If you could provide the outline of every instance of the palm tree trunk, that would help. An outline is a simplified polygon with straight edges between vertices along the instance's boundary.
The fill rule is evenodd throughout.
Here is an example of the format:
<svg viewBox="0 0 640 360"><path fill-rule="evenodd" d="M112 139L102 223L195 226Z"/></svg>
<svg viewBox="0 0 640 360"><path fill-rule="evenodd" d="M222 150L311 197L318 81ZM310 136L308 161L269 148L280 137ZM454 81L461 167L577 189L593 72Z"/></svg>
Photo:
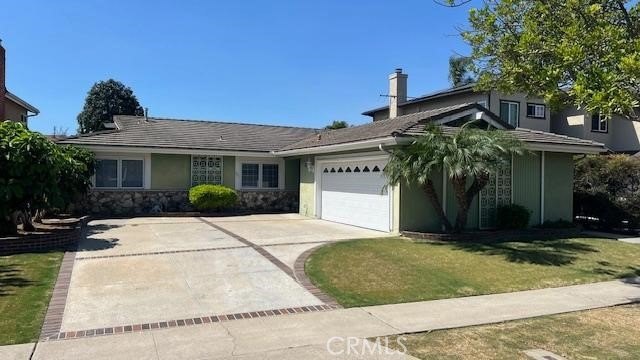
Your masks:
<svg viewBox="0 0 640 360"><path fill-rule="evenodd" d="M423 186L423 190L426 194L430 200L433 207L439 217L447 232L451 231L452 226L446 215L444 211L441 203L439 199L433 183L430 179Z"/></svg>
<svg viewBox="0 0 640 360"><path fill-rule="evenodd" d="M454 230L454 232L461 232L465 228L467 223L468 213L470 206L470 202L467 196L466 181L467 179L465 175L460 177L455 177L452 179L452 183L457 202L458 208Z"/></svg>

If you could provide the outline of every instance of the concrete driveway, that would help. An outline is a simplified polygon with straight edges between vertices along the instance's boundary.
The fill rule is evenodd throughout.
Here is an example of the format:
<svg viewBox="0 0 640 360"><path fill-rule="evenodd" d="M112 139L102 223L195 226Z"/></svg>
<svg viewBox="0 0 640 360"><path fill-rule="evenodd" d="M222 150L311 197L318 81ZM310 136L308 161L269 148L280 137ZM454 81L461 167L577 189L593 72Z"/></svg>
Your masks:
<svg viewBox="0 0 640 360"><path fill-rule="evenodd" d="M256 215L250 216L215 218L161 217L103 220L90 222L88 236L79 245L73 268L60 331L64 332L105 328L209 316L213 314L228 314L319 305L324 304L295 280L286 266L292 267L298 255L307 249L320 243L352 238L379 237L387 234L293 215Z"/></svg>

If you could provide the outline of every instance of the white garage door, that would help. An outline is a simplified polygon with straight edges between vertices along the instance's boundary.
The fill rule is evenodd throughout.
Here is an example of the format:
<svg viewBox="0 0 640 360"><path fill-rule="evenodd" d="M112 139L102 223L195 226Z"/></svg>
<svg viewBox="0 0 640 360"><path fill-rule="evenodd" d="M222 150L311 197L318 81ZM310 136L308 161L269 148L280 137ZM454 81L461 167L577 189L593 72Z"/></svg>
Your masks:
<svg viewBox="0 0 640 360"><path fill-rule="evenodd" d="M387 160L371 161L354 161L349 162L321 163L321 218L328 220L386 232L390 231L390 198L386 186L386 180L382 171Z"/></svg>

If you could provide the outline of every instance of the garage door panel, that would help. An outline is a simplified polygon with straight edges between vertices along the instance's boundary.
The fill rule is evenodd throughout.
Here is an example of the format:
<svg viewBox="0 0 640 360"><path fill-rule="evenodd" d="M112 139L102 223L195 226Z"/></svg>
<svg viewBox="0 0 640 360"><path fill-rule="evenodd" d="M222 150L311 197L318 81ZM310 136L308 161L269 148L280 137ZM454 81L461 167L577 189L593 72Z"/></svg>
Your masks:
<svg viewBox="0 0 640 360"><path fill-rule="evenodd" d="M321 196L321 214L323 219L368 228L384 231L390 231L390 203L386 180L382 172L385 163L381 161L355 161L339 163L329 163L322 167Z"/></svg>

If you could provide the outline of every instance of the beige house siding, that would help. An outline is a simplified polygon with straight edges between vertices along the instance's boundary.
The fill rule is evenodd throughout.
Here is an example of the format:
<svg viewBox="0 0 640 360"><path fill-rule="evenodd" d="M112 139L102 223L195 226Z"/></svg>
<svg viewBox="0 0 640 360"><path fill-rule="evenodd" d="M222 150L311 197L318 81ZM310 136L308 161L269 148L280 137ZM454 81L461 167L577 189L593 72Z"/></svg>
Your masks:
<svg viewBox="0 0 640 360"><path fill-rule="evenodd" d="M27 110L22 107L14 102L7 99L5 102L5 119L2 119L2 121L9 120L15 122L20 122L26 125L26 122Z"/></svg>
<svg viewBox="0 0 640 360"><path fill-rule="evenodd" d="M430 110L466 103L488 102L488 96L484 93L469 93L467 94L463 94L445 97L428 101L403 106L401 109L402 114L407 114Z"/></svg>
<svg viewBox="0 0 640 360"><path fill-rule="evenodd" d="M572 107L567 107L553 114L553 122L552 132L564 135L596 141L605 144L610 150L621 152L627 152L640 151L640 122L632 121L620 116L615 116L608 122L608 132L602 132L592 131L591 114L585 111Z"/></svg>
<svg viewBox="0 0 640 360"><path fill-rule="evenodd" d="M544 99L535 97L530 97L524 94L508 94L500 93L492 90L490 98L490 105L489 109L497 115L500 116L500 101L510 101L519 103L519 127L540 131L551 132L550 110L548 106L546 106L545 119L531 118L527 117L527 103L540 104L545 104Z"/></svg>

